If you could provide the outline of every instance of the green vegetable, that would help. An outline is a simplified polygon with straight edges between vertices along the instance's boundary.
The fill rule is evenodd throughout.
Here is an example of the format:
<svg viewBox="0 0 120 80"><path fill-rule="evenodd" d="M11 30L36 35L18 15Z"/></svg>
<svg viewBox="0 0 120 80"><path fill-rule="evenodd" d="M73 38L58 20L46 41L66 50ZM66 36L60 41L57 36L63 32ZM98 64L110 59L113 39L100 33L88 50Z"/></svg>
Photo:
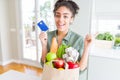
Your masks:
<svg viewBox="0 0 120 80"><path fill-rule="evenodd" d="M115 40L115 46L120 46L120 37L116 37Z"/></svg>
<svg viewBox="0 0 120 80"><path fill-rule="evenodd" d="M102 34L98 34L96 37L96 39L101 40L105 39L104 38L104 35Z"/></svg>
<svg viewBox="0 0 120 80"><path fill-rule="evenodd" d="M108 32L104 32L106 33L101 33L96 36L96 39L100 40L104 40L111 41L114 39L113 35Z"/></svg>
<svg viewBox="0 0 120 80"><path fill-rule="evenodd" d="M115 36L115 42L114 46L118 46L119 48L120 44L120 33L117 33Z"/></svg>
<svg viewBox="0 0 120 80"><path fill-rule="evenodd" d="M61 44L58 49L57 52L57 56L58 58L62 58L62 55L65 54L65 49L69 47L69 46L65 44Z"/></svg>

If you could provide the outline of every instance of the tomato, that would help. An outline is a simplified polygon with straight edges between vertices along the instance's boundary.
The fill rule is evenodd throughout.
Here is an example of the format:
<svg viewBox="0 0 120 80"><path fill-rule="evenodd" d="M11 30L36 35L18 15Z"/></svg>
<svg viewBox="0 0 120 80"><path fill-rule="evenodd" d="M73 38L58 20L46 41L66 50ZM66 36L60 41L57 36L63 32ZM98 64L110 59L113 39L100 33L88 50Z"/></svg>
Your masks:
<svg viewBox="0 0 120 80"><path fill-rule="evenodd" d="M67 62L69 70L70 69L78 68L80 66L78 64L70 61L68 62Z"/></svg>

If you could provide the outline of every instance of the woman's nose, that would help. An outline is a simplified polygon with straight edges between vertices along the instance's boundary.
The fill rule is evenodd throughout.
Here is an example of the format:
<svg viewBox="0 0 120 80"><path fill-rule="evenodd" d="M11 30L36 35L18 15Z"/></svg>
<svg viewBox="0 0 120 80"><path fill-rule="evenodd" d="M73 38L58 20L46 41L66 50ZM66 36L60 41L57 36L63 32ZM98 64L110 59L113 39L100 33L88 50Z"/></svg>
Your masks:
<svg viewBox="0 0 120 80"><path fill-rule="evenodd" d="M63 21L64 19L61 15L59 18L59 21Z"/></svg>

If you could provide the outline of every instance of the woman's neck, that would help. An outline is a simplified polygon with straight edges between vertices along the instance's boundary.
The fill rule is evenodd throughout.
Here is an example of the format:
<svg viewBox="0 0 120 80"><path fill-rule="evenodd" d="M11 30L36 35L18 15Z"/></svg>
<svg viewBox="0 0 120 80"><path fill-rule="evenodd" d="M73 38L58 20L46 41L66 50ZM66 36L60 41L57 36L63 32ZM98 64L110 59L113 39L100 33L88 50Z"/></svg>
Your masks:
<svg viewBox="0 0 120 80"><path fill-rule="evenodd" d="M57 34L58 36L65 37L68 32L68 30L64 31L58 31Z"/></svg>
<svg viewBox="0 0 120 80"><path fill-rule="evenodd" d="M63 38L67 35L68 31L67 29L66 31L62 32L61 31L57 31L57 37L58 45L61 45Z"/></svg>

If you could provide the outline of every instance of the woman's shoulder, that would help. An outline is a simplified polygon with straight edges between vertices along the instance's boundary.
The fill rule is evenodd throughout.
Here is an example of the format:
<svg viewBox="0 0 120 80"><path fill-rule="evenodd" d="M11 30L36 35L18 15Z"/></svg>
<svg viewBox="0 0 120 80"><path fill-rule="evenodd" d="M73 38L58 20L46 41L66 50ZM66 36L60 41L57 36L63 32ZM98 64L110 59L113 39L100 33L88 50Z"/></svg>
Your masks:
<svg viewBox="0 0 120 80"><path fill-rule="evenodd" d="M83 36L73 31L70 31L71 35L77 38L79 38L83 39Z"/></svg>
<svg viewBox="0 0 120 80"><path fill-rule="evenodd" d="M50 42L52 38L56 36L56 30L52 31L49 31L47 32L48 40L50 40Z"/></svg>
<svg viewBox="0 0 120 80"><path fill-rule="evenodd" d="M52 36L56 35L56 30L52 30L54 31L48 31L47 33L48 35L52 35Z"/></svg>

